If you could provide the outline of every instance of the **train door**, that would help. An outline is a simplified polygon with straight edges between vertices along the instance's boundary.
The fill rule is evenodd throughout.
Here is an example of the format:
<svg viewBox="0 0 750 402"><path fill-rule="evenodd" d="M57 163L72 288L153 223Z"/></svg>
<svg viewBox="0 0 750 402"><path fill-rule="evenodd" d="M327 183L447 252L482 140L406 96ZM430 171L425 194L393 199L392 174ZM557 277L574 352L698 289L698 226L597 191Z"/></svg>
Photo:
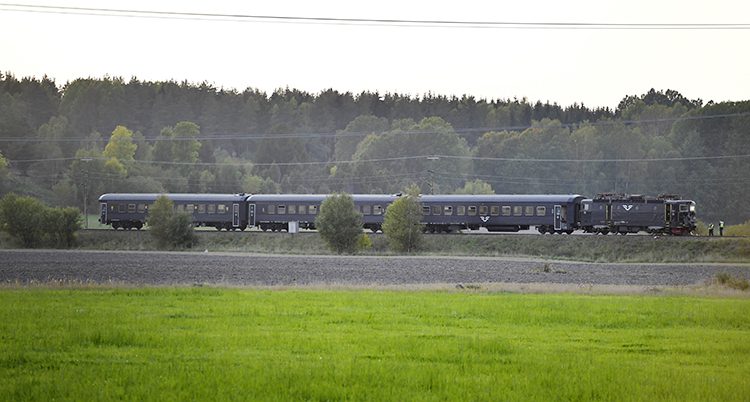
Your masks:
<svg viewBox="0 0 750 402"><path fill-rule="evenodd" d="M100 203L100 223L105 224L107 223L107 203Z"/></svg>
<svg viewBox="0 0 750 402"><path fill-rule="evenodd" d="M235 203L233 204L232 205L232 221L233 227L239 227L240 225L240 217L239 204Z"/></svg>
<svg viewBox="0 0 750 402"><path fill-rule="evenodd" d="M606 224L610 224L612 220L612 204L606 204L605 209L605 220Z"/></svg>
<svg viewBox="0 0 750 402"><path fill-rule="evenodd" d="M665 225L670 227L672 210L672 205L667 203L665 203Z"/></svg>
<svg viewBox="0 0 750 402"><path fill-rule="evenodd" d="M252 204L248 204L248 225L252 227L253 226L255 226L256 218L255 219L256 212L255 214L256 209L256 205L251 203Z"/></svg>
<svg viewBox="0 0 750 402"><path fill-rule="evenodd" d="M562 206L560 205L554 205L554 229L557 230L562 230Z"/></svg>

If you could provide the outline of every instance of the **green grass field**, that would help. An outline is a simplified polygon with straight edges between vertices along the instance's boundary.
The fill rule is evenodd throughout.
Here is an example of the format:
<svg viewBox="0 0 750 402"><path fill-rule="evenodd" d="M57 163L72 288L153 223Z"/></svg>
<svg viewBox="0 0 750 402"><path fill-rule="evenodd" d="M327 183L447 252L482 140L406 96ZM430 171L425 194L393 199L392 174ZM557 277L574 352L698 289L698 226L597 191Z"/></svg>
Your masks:
<svg viewBox="0 0 750 402"><path fill-rule="evenodd" d="M12 288L0 290L0 400L344 400L722 400L748 400L750 392L750 299L659 296L607 296L440 292L278 290L248 290L207 288L83 289Z"/></svg>

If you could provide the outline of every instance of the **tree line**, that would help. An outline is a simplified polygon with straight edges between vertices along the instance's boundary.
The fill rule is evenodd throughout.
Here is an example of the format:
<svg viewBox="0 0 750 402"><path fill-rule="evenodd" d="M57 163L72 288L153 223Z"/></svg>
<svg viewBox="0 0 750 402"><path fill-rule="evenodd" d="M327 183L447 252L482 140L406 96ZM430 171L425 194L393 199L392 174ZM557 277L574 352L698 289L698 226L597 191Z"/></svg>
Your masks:
<svg viewBox="0 0 750 402"><path fill-rule="evenodd" d="M745 207L750 191L747 175L750 168L750 101L716 103L687 98L672 89L625 96L616 109L592 108L579 104L568 106L517 99L492 100L430 94L419 96L371 92L356 94L328 90L315 94L284 87L270 94L253 89L239 91L217 88L207 83L126 81L120 78L80 79L59 86L50 78L17 78L8 72L0 77L0 195L12 191L37 197L52 205L96 208L96 199L103 192L394 193L414 183L424 193L578 193L591 196L604 191L653 195L676 192L699 203L699 216L708 221L742 222L750 218L750 211Z"/></svg>

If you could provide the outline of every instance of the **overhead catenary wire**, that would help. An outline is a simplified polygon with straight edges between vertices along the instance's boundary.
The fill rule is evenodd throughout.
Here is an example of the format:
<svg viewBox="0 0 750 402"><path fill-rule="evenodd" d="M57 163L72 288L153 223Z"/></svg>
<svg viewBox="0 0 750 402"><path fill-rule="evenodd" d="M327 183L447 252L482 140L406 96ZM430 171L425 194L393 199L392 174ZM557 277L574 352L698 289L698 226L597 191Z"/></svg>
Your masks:
<svg viewBox="0 0 750 402"><path fill-rule="evenodd" d="M56 14L136 18L181 19L205 21L230 21L258 23L283 23L361 26L415 27L433 28L494 29L577 30L750 30L750 24L744 23L633 23L599 22L511 21L414 19L380 18L351 18L320 16L297 16L227 13L188 12L174 11L125 9L24 4L20 3L0 3L0 10L12 12L26 12Z"/></svg>

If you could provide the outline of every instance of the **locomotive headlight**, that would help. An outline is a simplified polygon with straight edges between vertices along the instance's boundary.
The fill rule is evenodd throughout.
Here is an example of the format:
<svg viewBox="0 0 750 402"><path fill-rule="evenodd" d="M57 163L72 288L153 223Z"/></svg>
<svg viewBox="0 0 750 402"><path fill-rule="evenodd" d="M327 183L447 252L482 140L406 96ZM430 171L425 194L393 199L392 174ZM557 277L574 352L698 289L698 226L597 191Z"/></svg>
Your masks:
<svg viewBox="0 0 750 402"><path fill-rule="evenodd" d="M694 204L691 204L690 207L690 212L695 212L695 210L696 208Z"/></svg>

